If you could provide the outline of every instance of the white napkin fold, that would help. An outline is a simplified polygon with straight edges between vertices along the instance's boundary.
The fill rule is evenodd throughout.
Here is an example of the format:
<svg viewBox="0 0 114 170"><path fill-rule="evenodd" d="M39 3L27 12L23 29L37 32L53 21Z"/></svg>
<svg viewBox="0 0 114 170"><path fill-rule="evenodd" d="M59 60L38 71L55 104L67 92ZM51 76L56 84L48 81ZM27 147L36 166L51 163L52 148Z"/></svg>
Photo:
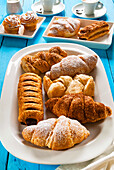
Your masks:
<svg viewBox="0 0 114 170"><path fill-rule="evenodd" d="M114 140L113 142L104 153L97 157L89 161L88 161L81 163L72 164L66 165L61 165L55 169L58 170L114 170Z"/></svg>

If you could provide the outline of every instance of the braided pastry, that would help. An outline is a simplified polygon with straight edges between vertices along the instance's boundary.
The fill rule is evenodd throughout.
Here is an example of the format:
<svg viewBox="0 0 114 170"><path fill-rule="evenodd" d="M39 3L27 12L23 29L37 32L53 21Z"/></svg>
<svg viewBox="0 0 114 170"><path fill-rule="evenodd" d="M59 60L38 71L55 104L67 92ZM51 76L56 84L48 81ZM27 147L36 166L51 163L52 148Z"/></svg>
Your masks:
<svg viewBox="0 0 114 170"><path fill-rule="evenodd" d="M72 77L68 76L60 76L57 80L56 78L53 82L49 77L45 76L44 75L43 82L43 83L45 91L47 94L49 98L60 97L64 95L65 94L72 94L79 93L83 92L86 95L90 96L94 96L94 90L95 84L92 76L90 76L83 74L79 74L74 77L74 80Z"/></svg>
<svg viewBox="0 0 114 170"><path fill-rule="evenodd" d="M51 25L50 29L48 33L48 36L52 36L63 37L72 37L78 33L80 26L80 21L78 19L74 18L56 18L53 22L52 27Z"/></svg>
<svg viewBox="0 0 114 170"><path fill-rule="evenodd" d="M36 53L33 57L32 55L28 55L24 56L21 60L21 65L24 71L27 72L32 72L38 74L40 74L40 72L43 73L49 70L50 70L51 66L59 62L65 57L67 56L67 53L59 47L53 47L47 52L43 51Z"/></svg>
<svg viewBox="0 0 114 170"><path fill-rule="evenodd" d="M110 107L104 105L104 104L96 102L90 96L86 96L82 93L78 93L76 94L72 94L64 95L63 97L59 98L52 98L46 101L45 105L48 110L49 110L59 117L59 116L63 115L71 118L75 118L76 119L82 123L93 122L100 121L98 120L104 119L112 114L112 111Z"/></svg>
<svg viewBox="0 0 114 170"><path fill-rule="evenodd" d="M21 75L19 79L18 88L18 99L19 111L19 115L18 119L22 124L26 124L28 125L33 124L37 124L37 122L43 119L43 107L42 90L42 86L41 77L33 73L26 73L22 75Z"/></svg>
<svg viewBox="0 0 114 170"><path fill-rule="evenodd" d="M86 139L89 135L90 134L89 131L76 120L72 120L64 116L60 116L58 119L54 118L52 118L45 120L41 121L36 125L26 127L22 132L23 137L25 140L34 144L41 147L47 146L47 147L52 149L53 150L61 150L69 148L75 145L76 144L81 142Z"/></svg>
<svg viewBox="0 0 114 170"><path fill-rule="evenodd" d="M74 56L76 55L72 55L62 59L61 62L58 63L52 66L50 71L46 73L46 76L50 77L52 80L57 78L63 75L74 76L77 74L83 73L81 74L87 74L91 72L95 67L97 62L97 56L95 55L82 55Z"/></svg>

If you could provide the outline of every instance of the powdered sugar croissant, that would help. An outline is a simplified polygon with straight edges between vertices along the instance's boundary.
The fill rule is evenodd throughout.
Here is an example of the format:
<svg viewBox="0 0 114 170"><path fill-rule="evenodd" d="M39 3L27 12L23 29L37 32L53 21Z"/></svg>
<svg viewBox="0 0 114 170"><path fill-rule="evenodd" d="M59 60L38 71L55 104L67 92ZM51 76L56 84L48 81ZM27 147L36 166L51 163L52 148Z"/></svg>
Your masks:
<svg viewBox="0 0 114 170"><path fill-rule="evenodd" d="M112 112L111 108L107 106L106 107L103 103L95 102L90 96L86 96L82 93L79 93L75 94L69 94L62 96L64 97L58 98L52 98L46 101L45 105L48 110L52 112L59 117L59 116L63 115L72 118L74 118L81 122L81 123L94 122L107 118L109 116L111 116Z"/></svg>
<svg viewBox="0 0 114 170"><path fill-rule="evenodd" d="M86 139L89 135L90 134L89 131L76 120L74 120L64 117L66 116L61 116L57 119L56 118L52 118L45 120L41 121L36 125L26 127L22 132L23 138L27 141L32 143L38 146L44 147L45 146L52 149L53 150L61 150L69 148L75 145L76 144L81 142Z"/></svg>
<svg viewBox="0 0 114 170"><path fill-rule="evenodd" d="M89 55L77 55L79 56L72 55L64 58L58 63L52 66L50 71L46 73L46 76L50 77L52 80L64 75L67 75L72 77L76 75L77 74L87 74L91 72L95 67L97 62L97 56L95 55L91 55L87 54Z"/></svg>

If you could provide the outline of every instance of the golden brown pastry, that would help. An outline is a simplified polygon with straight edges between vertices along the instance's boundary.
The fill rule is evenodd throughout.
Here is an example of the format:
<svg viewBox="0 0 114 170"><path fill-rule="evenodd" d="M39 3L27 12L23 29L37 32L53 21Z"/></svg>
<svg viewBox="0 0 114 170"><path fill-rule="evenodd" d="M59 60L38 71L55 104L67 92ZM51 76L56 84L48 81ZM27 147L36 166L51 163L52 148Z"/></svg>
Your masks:
<svg viewBox="0 0 114 170"><path fill-rule="evenodd" d="M21 26L20 19L15 15L10 15L8 16L4 19L4 20L2 24L4 27L5 32L8 33L14 34L18 34L20 26Z"/></svg>
<svg viewBox="0 0 114 170"><path fill-rule="evenodd" d="M67 57L67 52L59 47L60 46L54 46L56 47L51 47L53 48L49 49L49 53L54 53L58 54L63 57Z"/></svg>
<svg viewBox="0 0 114 170"><path fill-rule="evenodd" d="M48 36L64 37L71 37L77 34L79 30L80 26L80 21L78 19L74 18L56 18L53 22L51 27L50 28L49 33L48 31Z"/></svg>
<svg viewBox="0 0 114 170"><path fill-rule="evenodd" d="M94 122L107 118L109 116L111 116L112 112L111 108L101 103L97 102L94 101L91 96L86 96L82 93L78 93L76 94L72 94L64 95L63 97L59 98L52 98L46 101L45 105L48 110L49 110L59 117L59 116L63 115L71 118L75 118L76 119L82 123Z"/></svg>
<svg viewBox="0 0 114 170"><path fill-rule="evenodd" d="M109 33L109 26L107 22L103 21L97 21L93 23L84 27L85 28L82 28L79 30L78 35L80 39L89 40L93 40L100 37L105 35Z"/></svg>
<svg viewBox="0 0 114 170"><path fill-rule="evenodd" d="M51 48L48 52L43 51L36 53L33 57L32 55L28 55L24 56L21 60L21 65L24 71L27 72L32 72L38 74L40 74L40 72L43 73L49 70L50 70L51 66L59 62L66 56L67 56L67 53L63 50L62 49L57 47L55 47ZM62 55L57 54L59 53ZM52 52L53 51L55 52Z"/></svg>
<svg viewBox="0 0 114 170"><path fill-rule="evenodd" d="M43 107L42 90L42 86L41 77L33 73L25 73L20 76L18 86L18 97L19 113L18 120L23 124L28 124L26 125L34 124L38 124L36 123L43 119Z"/></svg>
<svg viewBox="0 0 114 170"><path fill-rule="evenodd" d="M58 63L52 66L50 71L46 73L46 76L51 77L49 78L53 80L61 76L67 75L72 77L76 75L77 74L87 74L91 72L95 67L97 62L97 56L95 55L91 55L88 54L84 55L77 55L79 56L72 55L64 58Z"/></svg>
<svg viewBox="0 0 114 170"><path fill-rule="evenodd" d="M72 94L79 93L83 92L86 95L90 96L94 96L94 92L95 84L92 76L90 76L83 74L79 74L74 77L74 80L72 77L68 76L60 76L57 80L56 78L53 82L49 77L45 76L44 75L43 82L43 83L45 91L47 94L49 98L60 97L66 94Z"/></svg>
<svg viewBox="0 0 114 170"><path fill-rule="evenodd" d="M32 11L30 11L26 12L26 13L21 15L20 18L21 23L25 28L25 29L29 31L33 31L36 30L38 21L38 17L37 14Z"/></svg>
<svg viewBox="0 0 114 170"><path fill-rule="evenodd" d="M66 116L61 116L57 119L56 118L52 118L45 120L41 121L36 125L26 127L22 132L22 135L25 140L34 144L38 146L43 147L47 146L47 147L52 149L53 150L60 150L67 149L72 147L76 144L81 142L87 138L90 134L90 132L76 120L74 120L64 117Z"/></svg>

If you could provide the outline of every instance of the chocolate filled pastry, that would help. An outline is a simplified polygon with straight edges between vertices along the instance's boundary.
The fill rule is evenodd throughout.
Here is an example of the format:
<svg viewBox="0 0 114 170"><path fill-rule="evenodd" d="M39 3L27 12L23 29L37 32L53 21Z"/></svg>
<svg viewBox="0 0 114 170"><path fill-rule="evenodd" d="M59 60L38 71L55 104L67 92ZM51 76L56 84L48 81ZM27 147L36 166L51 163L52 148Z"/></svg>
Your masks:
<svg viewBox="0 0 114 170"><path fill-rule="evenodd" d="M79 30L80 26L80 21L78 19L72 18L56 18L53 22L52 27L51 25L50 29L48 33L48 36L65 37L71 37L77 34Z"/></svg>
<svg viewBox="0 0 114 170"><path fill-rule="evenodd" d="M18 34L20 26L21 26L20 19L15 15L10 15L8 16L4 19L4 20L2 24L4 27L5 32L8 33L14 34Z"/></svg>
<svg viewBox="0 0 114 170"><path fill-rule="evenodd" d="M112 111L110 107L104 105L103 103L95 102L92 97L84 95L83 93L79 93L75 94L69 94L62 96L64 97L58 98L52 98L46 101L45 105L47 109L59 117L59 116L63 115L72 118L74 118L82 123L96 122L103 119L107 118L107 117L112 115Z"/></svg>
<svg viewBox="0 0 114 170"><path fill-rule="evenodd" d="M107 22L103 21L97 21L93 23L89 25L88 25L83 28L79 30L78 35L80 39L89 40L93 40L102 36L104 36L104 35L109 33L109 26Z"/></svg>
<svg viewBox="0 0 114 170"><path fill-rule="evenodd" d="M20 76L18 86L18 100L19 112L18 121L22 123L23 124L29 125L33 124L37 124L39 121L43 119L43 107L42 90L42 86L41 77L33 73L24 73L24 74Z"/></svg>
<svg viewBox="0 0 114 170"><path fill-rule="evenodd" d="M21 23L25 28L25 29L29 31L33 31L36 30L38 21L38 17L37 14L31 11L30 11L26 12L26 13L21 15L20 18Z"/></svg>
<svg viewBox="0 0 114 170"><path fill-rule="evenodd" d="M27 127L22 131L22 135L25 140L34 144L41 147L47 147L52 149L53 150L60 150L67 149L72 147L76 144L80 143L87 138L90 134L90 132L82 125L76 120L73 120L68 118L64 116L60 116L58 119L54 118L52 118L45 120L41 121L36 125Z"/></svg>

